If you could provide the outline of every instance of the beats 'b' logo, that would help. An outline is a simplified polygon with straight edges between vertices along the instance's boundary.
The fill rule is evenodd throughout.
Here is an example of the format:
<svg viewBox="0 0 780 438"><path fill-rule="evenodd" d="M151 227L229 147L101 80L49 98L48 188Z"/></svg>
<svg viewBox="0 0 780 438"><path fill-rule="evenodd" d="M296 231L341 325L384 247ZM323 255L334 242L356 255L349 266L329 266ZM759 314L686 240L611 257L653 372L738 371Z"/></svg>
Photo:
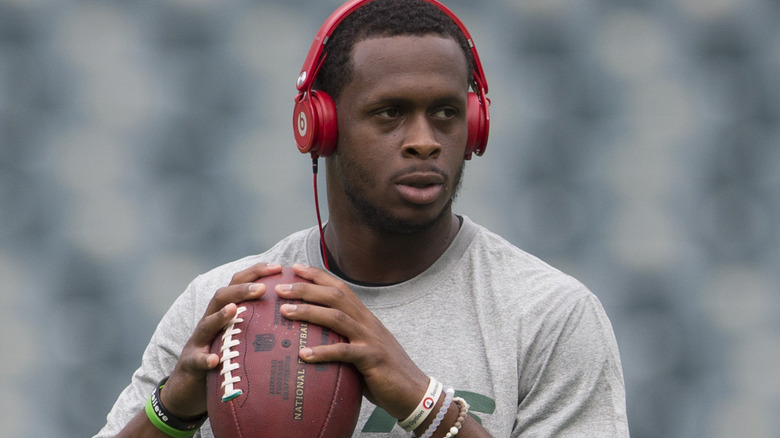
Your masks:
<svg viewBox="0 0 780 438"><path fill-rule="evenodd" d="M297 124L298 133L300 137L305 137L307 133L308 128L308 124L306 115L304 111L299 111L298 117Z"/></svg>

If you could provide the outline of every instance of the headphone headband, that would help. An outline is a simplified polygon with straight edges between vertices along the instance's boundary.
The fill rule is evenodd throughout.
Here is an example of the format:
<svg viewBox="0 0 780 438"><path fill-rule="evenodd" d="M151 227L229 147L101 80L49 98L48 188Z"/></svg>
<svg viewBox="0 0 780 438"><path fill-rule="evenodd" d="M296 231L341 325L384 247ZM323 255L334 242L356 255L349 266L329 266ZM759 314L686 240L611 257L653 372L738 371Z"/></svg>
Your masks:
<svg viewBox="0 0 780 438"><path fill-rule="evenodd" d="M334 11L325 21L315 36L296 83L297 89L301 92L310 91L320 65L324 61L323 52L332 34L341 22L353 12L372 0L351 0ZM436 6L454 22L467 40L474 60L474 79L477 87L475 91L483 95L488 92L488 86L476 47L470 34L460 19L448 8L437 0L424 0Z"/></svg>

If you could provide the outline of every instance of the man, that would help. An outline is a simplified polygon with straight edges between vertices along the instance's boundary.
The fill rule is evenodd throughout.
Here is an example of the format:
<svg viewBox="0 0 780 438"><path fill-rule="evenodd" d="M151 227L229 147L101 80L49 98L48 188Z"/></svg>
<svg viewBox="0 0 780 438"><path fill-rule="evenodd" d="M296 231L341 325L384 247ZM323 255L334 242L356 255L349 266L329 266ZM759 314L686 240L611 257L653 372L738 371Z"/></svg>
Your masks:
<svg viewBox="0 0 780 438"><path fill-rule="evenodd" d="M110 413L106 427L96 436L165 437L142 408L159 381L170 375L159 394L161 404L182 423L201 424L206 408L206 373L218 366L218 357L208 352L214 337L236 315L236 302L259 298L266 290L253 281L293 265L296 273L314 283L277 287L279 296L302 299L311 304L281 307L284 317L325 325L349 339L349 343L301 350L300 357L307 362L340 361L353 363L365 380L365 399L354 437L409 436L396 422L413 429L415 436L507 437L532 436L628 436L622 370L611 326L599 302L583 285L517 248L464 216L454 215L451 207L461 182L468 142L469 85L478 62L461 29L438 5L423 0L365 0L340 22L328 41L327 55L316 86L333 99L338 125L337 147L327 154L326 171L329 216L322 245L317 227L290 235L265 253L229 263L195 279L169 310L150 341L140 367ZM436 377L463 398L453 401L452 392L439 396L421 422L409 421ZM212 437L207 420L197 436Z"/></svg>

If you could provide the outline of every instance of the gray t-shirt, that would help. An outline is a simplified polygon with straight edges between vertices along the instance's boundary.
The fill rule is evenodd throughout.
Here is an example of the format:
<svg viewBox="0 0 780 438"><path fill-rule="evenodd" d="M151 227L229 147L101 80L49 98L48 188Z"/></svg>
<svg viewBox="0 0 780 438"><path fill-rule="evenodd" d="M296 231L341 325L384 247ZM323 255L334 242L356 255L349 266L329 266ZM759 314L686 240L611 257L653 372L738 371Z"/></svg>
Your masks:
<svg viewBox="0 0 780 438"><path fill-rule="evenodd" d="M444 255L422 274L404 283L382 287L349 286L394 335L422 371L450 386L471 404L471 412L494 437L628 437L623 377L618 350L610 322L597 298L581 284L465 217L461 230ZM231 262L196 278L174 303L159 324L128 387L121 394L107 418L107 424L95 437L113 437L142 407L157 382L172 371L179 354L216 290L228 284L234 273L258 262L301 263L323 268L316 227L292 234L265 253ZM389 415L364 399L355 437L409 437ZM196 437L213 437L208 421Z"/></svg>

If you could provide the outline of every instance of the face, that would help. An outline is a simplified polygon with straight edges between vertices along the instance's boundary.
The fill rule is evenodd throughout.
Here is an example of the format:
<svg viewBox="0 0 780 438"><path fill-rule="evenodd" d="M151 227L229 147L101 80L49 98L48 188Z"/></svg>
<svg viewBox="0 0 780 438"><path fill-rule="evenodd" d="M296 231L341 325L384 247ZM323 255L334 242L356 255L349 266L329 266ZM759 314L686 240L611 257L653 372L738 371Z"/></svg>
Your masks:
<svg viewBox="0 0 780 438"><path fill-rule="evenodd" d="M435 36L398 36L364 40L356 44L353 50L353 80L345 86L337 102L339 138L336 152L328 161L328 193L332 217L342 217L370 227L382 233L407 234L426 229L447 218L461 179L467 135L466 108L469 74L466 59L460 47L454 40Z"/></svg>

